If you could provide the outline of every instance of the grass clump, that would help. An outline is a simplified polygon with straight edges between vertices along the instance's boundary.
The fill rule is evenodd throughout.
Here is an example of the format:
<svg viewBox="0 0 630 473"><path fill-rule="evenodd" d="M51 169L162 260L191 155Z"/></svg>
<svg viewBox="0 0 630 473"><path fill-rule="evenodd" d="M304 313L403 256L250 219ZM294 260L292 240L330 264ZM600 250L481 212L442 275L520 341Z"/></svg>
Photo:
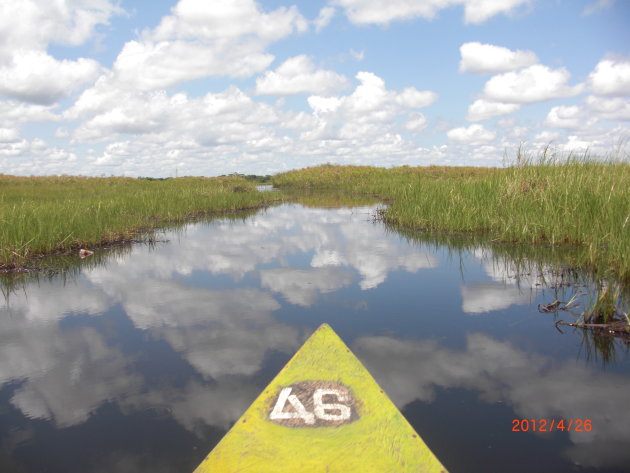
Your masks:
<svg viewBox="0 0 630 473"><path fill-rule="evenodd" d="M191 177L161 180L123 178L51 177L20 177L0 175L0 271L18 268L39 255L62 252L82 247L96 246L132 239L159 225L176 222L208 214L263 206L269 203L270 195L256 191L255 184L240 177L204 178Z"/></svg>
<svg viewBox="0 0 630 473"><path fill-rule="evenodd" d="M630 285L630 164L617 160L601 161L571 158L561 160L546 154L534 161L521 155L515 164L506 168L404 167L389 169L367 167L326 165L282 174L273 178L274 185L281 188L334 189L378 195L392 204L382 215L383 220L397 228L410 228L436 232L474 234L494 241L576 247L568 264L584 267L601 275L612 274L626 285Z"/></svg>

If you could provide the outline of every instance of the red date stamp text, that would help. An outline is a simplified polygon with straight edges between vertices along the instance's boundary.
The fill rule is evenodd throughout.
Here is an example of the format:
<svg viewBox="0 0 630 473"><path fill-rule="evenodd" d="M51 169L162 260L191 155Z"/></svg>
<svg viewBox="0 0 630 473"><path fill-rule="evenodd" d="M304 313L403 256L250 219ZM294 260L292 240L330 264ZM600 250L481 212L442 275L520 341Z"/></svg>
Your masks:
<svg viewBox="0 0 630 473"><path fill-rule="evenodd" d="M512 432L552 432L556 431L577 432L590 432L593 428L591 419L512 419Z"/></svg>

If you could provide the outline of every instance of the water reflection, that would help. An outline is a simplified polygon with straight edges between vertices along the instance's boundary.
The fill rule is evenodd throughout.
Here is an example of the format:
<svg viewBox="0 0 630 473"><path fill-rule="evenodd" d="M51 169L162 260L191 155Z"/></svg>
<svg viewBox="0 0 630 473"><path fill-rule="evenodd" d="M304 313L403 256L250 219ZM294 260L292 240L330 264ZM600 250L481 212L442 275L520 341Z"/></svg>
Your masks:
<svg viewBox="0 0 630 473"><path fill-rule="evenodd" d="M401 340L388 337L366 337L355 340L354 350L381 384L388 387L388 393L398 406L404 406L416 400L430 402L434 400L437 388L463 388L477 392L480 399L487 403L505 403L513 409L515 418L532 419L591 419L595 428L589 432L570 432L568 436L572 444L564 453L576 464L587 466L622 466L630 463L630 451L623 446L630 445L630 410L622 408L630 391L630 379L626 376L599 372L571 361L557 363L549 357L528 353L507 342L503 342L483 334L474 333L467 336L465 349L459 350L447 350L434 340L424 341Z"/></svg>
<svg viewBox="0 0 630 473"><path fill-rule="evenodd" d="M318 294L332 292L353 283L353 274L349 270L327 267L322 267L309 270L304 270L289 268L277 268L259 271L262 286L276 293L280 293L290 303L307 307L313 305L316 301Z"/></svg>
<svg viewBox="0 0 630 473"><path fill-rule="evenodd" d="M594 431L552 434L560 448L529 447L528 454L540 457L542 463L596 467L595 471L613 471L629 463L628 415L622 406L630 393L628 357L626 352L608 372L577 359L575 334L554 331L552 315L541 316L535 305L588 289L588 282L559 286L556 274L540 265L530 269L476 244L465 248L417 239L413 242L372 222L374 207L327 209L282 205L243 219L225 219L189 225L163 235L166 242L154 246L138 245L127 251L97 253L99 264L86 260L82 270L71 277L42 278L11 292L0 309L0 471L95 471L128 472L150 468L156 471L191 471L319 323L330 322L353 348L401 409L423 402L437 407L444 390L463 390L479 397L475 410L507 405L503 427L491 435L509 436L512 418L591 418ZM512 441L486 465L479 463L471 471L485 471L499 462L502 471L520 471L509 460L523 447L515 433ZM437 453L447 466L461 456L465 446L486 440L476 431ZM443 407L435 408L428 419L409 418L414 425L449 417ZM441 424L442 434L448 437L459 427Z"/></svg>
<svg viewBox="0 0 630 473"><path fill-rule="evenodd" d="M531 296L521 288L513 286L494 283L473 283L461 285L462 307L462 311L469 314L477 314L494 311L507 308L513 305L525 305L531 302Z"/></svg>
<svg viewBox="0 0 630 473"><path fill-rule="evenodd" d="M83 327L67 331L61 329L56 323L35 322L15 317L11 319L3 318L1 326L2 340L0 351L2 360L0 376L3 383L16 380L21 382L9 401L28 418L53 420L59 428L81 423L87 420L90 413L103 402L137 389L141 384L140 375L127 372L129 361L117 348L108 346L101 334L93 328Z"/></svg>
<svg viewBox="0 0 630 473"><path fill-rule="evenodd" d="M532 274L531 270L525 272L509 261L495 259L492 251L478 248L472 252L479 262L483 270L492 281L477 282L461 285L462 305L462 311L471 314L479 314L508 308L513 305L528 305L533 301L532 291L544 284L544 275Z"/></svg>

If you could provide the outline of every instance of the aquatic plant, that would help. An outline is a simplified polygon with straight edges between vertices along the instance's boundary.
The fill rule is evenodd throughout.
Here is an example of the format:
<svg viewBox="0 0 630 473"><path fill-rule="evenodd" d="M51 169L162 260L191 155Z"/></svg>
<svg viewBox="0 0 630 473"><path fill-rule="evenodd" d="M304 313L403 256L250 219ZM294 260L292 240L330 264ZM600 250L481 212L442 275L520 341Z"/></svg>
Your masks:
<svg viewBox="0 0 630 473"><path fill-rule="evenodd" d="M430 167L405 167L386 169L361 166L320 166L273 176L273 184L283 189L334 189L379 196L392 204L382 215L382 220L398 229L407 228L424 231L476 235L493 241L576 248L564 265L585 268L601 276L612 275L626 286L630 285L630 164L624 159L595 160L585 156L558 156L547 149L536 159L520 150L514 163L506 168Z"/></svg>
<svg viewBox="0 0 630 473"><path fill-rule="evenodd" d="M277 197L271 194L256 192L255 184L240 177L200 178L193 177L159 180L124 178L93 178L70 176L36 177L20 177L0 175L0 269L5 271L36 262L35 258L39 255L63 252L146 237L154 227L214 213L261 207Z"/></svg>

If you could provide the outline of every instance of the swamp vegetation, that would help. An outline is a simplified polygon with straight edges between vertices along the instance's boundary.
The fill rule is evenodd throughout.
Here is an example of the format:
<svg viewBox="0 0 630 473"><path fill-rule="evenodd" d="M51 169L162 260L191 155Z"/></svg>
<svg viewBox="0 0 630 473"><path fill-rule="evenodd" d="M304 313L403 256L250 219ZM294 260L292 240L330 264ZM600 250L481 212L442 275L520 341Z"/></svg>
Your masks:
<svg viewBox="0 0 630 473"><path fill-rule="evenodd" d="M504 169L428 167L383 169L327 165L273 176L274 188L248 176L154 179L52 177L30 178L0 176L0 292L0 352L6 366L0 385L0 471L131 471L152 470L191 471L299 347L311 330L325 321L335 327L446 466L453 471L535 471L543 464L550 472L621 473L628 463L628 416L622 408L630 391L630 285L628 281L628 164L583 162L520 164ZM594 431L506 434L515 419L589 419ZM137 437L151 442L128 441L130 431ZM81 247L94 252L81 260Z"/></svg>
<svg viewBox="0 0 630 473"><path fill-rule="evenodd" d="M630 292L630 163L622 160L597 161L586 158L559 159L545 152L536 161L519 153L516 165L502 168L448 167L441 166L384 168L327 165L284 173L272 177L274 185L283 190L340 190L380 198L391 204L378 216L395 231L409 230L416 239L419 233L463 238L467 246L488 245L511 260L511 264L518 268L525 262L536 266L525 271L543 274L549 266L549 251L539 252L537 248L559 250L552 264L557 279L584 272L598 282L597 295L578 320L566 324L601 331L630 340L627 302ZM569 309L558 302L551 312ZM515 251L514 245L520 246L524 251ZM510 246L508 251L500 251L506 245Z"/></svg>
<svg viewBox="0 0 630 473"><path fill-rule="evenodd" d="M625 285L630 285L630 164L621 162L604 163L576 159L561 162L543 161L535 164L528 162L506 168L401 167L389 169L354 166L324 166L289 172L275 176L272 183L279 188L330 189L372 194L388 201L390 205L382 214L383 220L394 227L442 233L482 236L492 241L576 248L566 265L584 267L603 275L613 275Z"/></svg>
<svg viewBox="0 0 630 473"><path fill-rule="evenodd" d="M41 270L44 255L69 253L83 247L100 247L123 242L154 239L154 228L214 214L265 207L279 202L296 201L307 206L364 205L381 201L389 204L375 216L394 231L420 237L457 239L465 245L491 246L497 255L508 245L505 255L517 269L526 261L539 269L527 269L542 274L552 263L557 277L585 272L599 283L598 295L576 325L598 329L613 329L625 336L628 324L625 308L630 290L630 164L621 160L600 161L571 158L560 160L545 153L535 161L518 154L516 164L505 168L450 167L445 166L381 168L358 166L326 165L287 172L271 177L271 181L280 192L256 192L256 184L269 182L270 177L233 174L216 178L139 179L127 178L48 177L17 177L0 175L0 272ZM556 313L569 307L558 302L548 308ZM544 247L544 257L537 256Z"/></svg>
<svg viewBox="0 0 630 473"><path fill-rule="evenodd" d="M55 177L19 177L0 175L0 270L6 271L37 266L37 258L43 255L64 253L84 247L95 247L139 239L150 240L152 230L156 227L188 220L210 214L255 208L270 204L274 195L256 192L256 184L241 177L199 178L186 177L175 179L154 180L126 178L94 178L65 176Z"/></svg>

